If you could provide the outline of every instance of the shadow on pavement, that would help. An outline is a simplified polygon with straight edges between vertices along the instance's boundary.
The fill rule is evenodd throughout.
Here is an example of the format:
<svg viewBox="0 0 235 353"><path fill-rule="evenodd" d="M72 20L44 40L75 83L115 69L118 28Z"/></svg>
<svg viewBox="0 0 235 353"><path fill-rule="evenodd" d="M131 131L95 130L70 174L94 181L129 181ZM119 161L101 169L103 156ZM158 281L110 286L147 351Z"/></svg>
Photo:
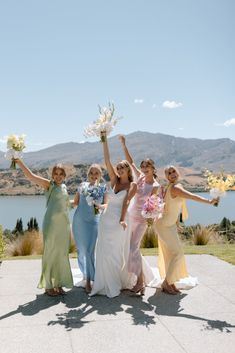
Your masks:
<svg viewBox="0 0 235 353"><path fill-rule="evenodd" d="M148 302L156 309L154 311L156 315L161 316L168 316L181 317L186 318L192 320L198 320L204 322L204 330L218 330L221 332L231 333L232 331L229 329L235 327L235 325L229 324L228 322L219 320L213 320L198 316L187 314L183 312L184 310L180 305L181 300L188 294L182 293L175 295L168 295L163 293L158 289L155 294L148 298Z"/></svg>
<svg viewBox="0 0 235 353"><path fill-rule="evenodd" d="M21 314L25 316L31 316L35 315L41 311L58 304L58 303L62 301L62 297L61 296L55 297L50 297L44 294L39 294L41 295L37 295L35 300L26 303L21 305L19 305L17 309L8 313L4 315L0 316L0 320L3 320L9 317L19 314Z"/></svg>
<svg viewBox="0 0 235 353"><path fill-rule="evenodd" d="M106 315L110 315L110 320L118 315L118 313L122 312L130 315L134 325L142 325L147 327L156 324L156 318L153 311L154 308L149 304L143 301L141 297L133 296L129 296L127 293L123 292L120 296L110 299L104 296L89 297L82 288L75 288L67 293L64 299L65 306L70 309L68 312L62 313L57 315L58 319L48 323L48 325L57 325L59 324L63 326L68 330L79 328L90 322L97 321L97 315L94 319L86 320L86 317L92 313L102 316Z"/></svg>

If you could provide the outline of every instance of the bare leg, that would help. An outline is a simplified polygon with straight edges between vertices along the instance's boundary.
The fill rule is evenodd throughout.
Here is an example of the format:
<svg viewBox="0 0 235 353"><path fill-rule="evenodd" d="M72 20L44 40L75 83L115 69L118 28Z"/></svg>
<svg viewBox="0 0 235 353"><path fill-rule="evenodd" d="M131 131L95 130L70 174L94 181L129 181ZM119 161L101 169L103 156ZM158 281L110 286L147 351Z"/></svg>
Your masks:
<svg viewBox="0 0 235 353"><path fill-rule="evenodd" d="M142 269L141 272L137 279L137 283L136 284L131 290L132 292L139 293L142 295L144 295L145 291L144 277L143 274Z"/></svg>
<svg viewBox="0 0 235 353"><path fill-rule="evenodd" d="M92 288L91 287L90 279L86 279L86 283L85 287L86 293L90 293Z"/></svg>

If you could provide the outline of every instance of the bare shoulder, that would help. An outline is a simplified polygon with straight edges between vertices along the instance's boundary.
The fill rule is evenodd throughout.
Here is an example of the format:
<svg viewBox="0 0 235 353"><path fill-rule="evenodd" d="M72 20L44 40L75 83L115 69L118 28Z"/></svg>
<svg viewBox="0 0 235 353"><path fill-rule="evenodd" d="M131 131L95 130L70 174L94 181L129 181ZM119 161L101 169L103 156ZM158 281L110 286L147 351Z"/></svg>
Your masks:
<svg viewBox="0 0 235 353"><path fill-rule="evenodd" d="M171 194L173 197L180 196L181 194L184 190L183 186L181 185L183 184L178 183L174 185L173 185L171 189Z"/></svg>
<svg viewBox="0 0 235 353"><path fill-rule="evenodd" d="M180 183L176 183L178 184L173 185L172 189L175 189L178 190L176 189L180 190L184 190L183 185Z"/></svg>

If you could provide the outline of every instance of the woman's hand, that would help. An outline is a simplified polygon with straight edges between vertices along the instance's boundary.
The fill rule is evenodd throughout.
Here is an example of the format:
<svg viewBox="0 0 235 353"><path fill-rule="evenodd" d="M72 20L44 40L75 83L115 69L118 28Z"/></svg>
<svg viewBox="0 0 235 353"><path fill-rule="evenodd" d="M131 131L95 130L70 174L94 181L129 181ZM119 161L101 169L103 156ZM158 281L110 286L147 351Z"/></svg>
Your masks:
<svg viewBox="0 0 235 353"><path fill-rule="evenodd" d="M124 135L119 135L118 138L120 140L121 144L125 145L125 139Z"/></svg>
<svg viewBox="0 0 235 353"><path fill-rule="evenodd" d="M127 223L124 221L119 221L119 225L120 223L121 227L122 225L124 232L127 227Z"/></svg>
<svg viewBox="0 0 235 353"><path fill-rule="evenodd" d="M211 204L216 207L219 205L220 198L218 197L216 198L212 198L214 199L210 200L210 204Z"/></svg>
<svg viewBox="0 0 235 353"><path fill-rule="evenodd" d="M106 131L102 131L101 130L100 135L101 142L105 142L107 138L107 132Z"/></svg>

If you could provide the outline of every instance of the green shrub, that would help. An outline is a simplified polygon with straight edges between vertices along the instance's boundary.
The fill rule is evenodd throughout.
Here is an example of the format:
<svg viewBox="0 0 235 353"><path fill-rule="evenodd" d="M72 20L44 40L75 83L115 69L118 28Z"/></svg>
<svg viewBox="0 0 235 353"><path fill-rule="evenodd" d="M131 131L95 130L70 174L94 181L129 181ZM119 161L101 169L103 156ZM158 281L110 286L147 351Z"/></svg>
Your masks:
<svg viewBox="0 0 235 353"><path fill-rule="evenodd" d="M14 240L7 244L6 249L6 254L9 256L19 256L34 255L38 255L42 254L43 250L43 243L41 234L39 232L33 231L30 232L26 231L23 235L16 237Z"/></svg>
<svg viewBox="0 0 235 353"><path fill-rule="evenodd" d="M3 230L1 224L0 227L0 259L2 259L4 255L5 247L5 242L3 236Z"/></svg>
<svg viewBox="0 0 235 353"><path fill-rule="evenodd" d="M158 244L157 235L153 227L154 226L148 226L142 239L141 244L141 248L154 248L158 247Z"/></svg>
<svg viewBox="0 0 235 353"><path fill-rule="evenodd" d="M191 233L194 245L206 245L209 241L212 235L214 235L215 231L215 229L213 225L211 226L206 226L208 227L198 224L194 227L191 227Z"/></svg>

